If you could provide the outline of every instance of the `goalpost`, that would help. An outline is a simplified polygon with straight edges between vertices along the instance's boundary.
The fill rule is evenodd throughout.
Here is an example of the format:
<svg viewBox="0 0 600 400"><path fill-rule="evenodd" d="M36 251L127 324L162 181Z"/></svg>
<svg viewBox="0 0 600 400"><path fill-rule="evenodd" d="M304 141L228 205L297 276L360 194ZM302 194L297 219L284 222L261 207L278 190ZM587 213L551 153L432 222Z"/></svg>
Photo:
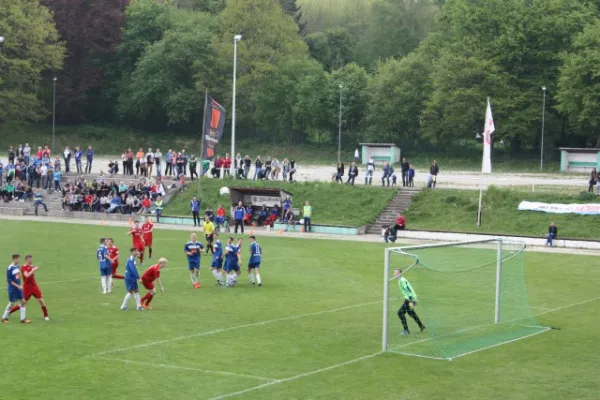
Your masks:
<svg viewBox="0 0 600 400"><path fill-rule="evenodd" d="M508 343L541 333L550 329L539 324L531 310L526 291L524 272L524 252L526 245L522 242L496 238L482 240L401 247L385 249L383 300L383 327L382 350L402 354L429 358L450 360L478 351ZM402 277L409 281L417 298L417 303L401 310L404 298L398 286L400 280L393 275L396 269L402 269ZM404 334L400 314L406 318L409 334ZM425 327L422 332L413 318L415 312Z"/></svg>

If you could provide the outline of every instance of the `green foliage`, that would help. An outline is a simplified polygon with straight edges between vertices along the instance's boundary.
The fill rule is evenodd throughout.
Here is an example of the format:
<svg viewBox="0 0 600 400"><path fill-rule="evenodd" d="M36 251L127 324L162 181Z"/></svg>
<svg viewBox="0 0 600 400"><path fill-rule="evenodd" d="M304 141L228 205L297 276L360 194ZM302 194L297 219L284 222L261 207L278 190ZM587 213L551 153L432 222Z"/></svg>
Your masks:
<svg viewBox="0 0 600 400"><path fill-rule="evenodd" d="M323 32L318 32L308 35L306 39L312 57L323 65L324 68L329 71L339 69L352 61L355 43L353 43L353 39L349 31L344 28L333 28Z"/></svg>
<svg viewBox="0 0 600 400"><path fill-rule="evenodd" d="M224 186L243 187L255 187L282 188L293 194L294 207L301 207L308 199L313 207L313 223L340 226L362 226L373 222L395 195L397 191L378 187L368 187L341 185L337 183L307 182L290 184L285 182L275 181L262 181L254 182L246 180L226 180L202 178L200 198L204 209L210 206L215 210L218 204L223 204L230 216L230 199L219 195L219 189ZM197 194L197 186L189 185L187 191L170 201L165 210L165 215L190 215L189 205L192 197Z"/></svg>
<svg viewBox="0 0 600 400"><path fill-rule="evenodd" d="M484 192L483 201L482 227L476 228L479 191L445 190L425 190L414 197L411 205L406 214L409 228L442 231L483 233L507 235L519 235L539 237L546 233L551 220L557 223L560 238L596 239L600 234L600 217L568 214L551 214L529 211L517 211L518 204L523 200L551 203L598 203L598 196L575 193L571 194L557 193L555 187L552 193L533 193L515 189L503 189L492 186Z"/></svg>
<svg viewBox="0 0 600 400"><path fill-rule="evenodd" d="M42 84L42 73L47 70L57 70L61 68L65 52L65 46L59 40L57 32L52 20L52 15L46 7L40 5L38 0L0 0L0 35L6 37L0 52L0 121L22 122L27 121L39 121L47 115L47 109L39 97Z"/></svg>
<svg viewBox="0 0 600 400"><path fill-rule="evenodd" d="M557 109L568 116L575 125L582 129L589 129L592 136L600 137L600 114L597 109L600 102L600 75L598 71L598 66L600 62L600 23L596 21L588 25L583 32L576 36L572 52L563 55L564 64L560 71L556 97L558 102Z"/></svg>

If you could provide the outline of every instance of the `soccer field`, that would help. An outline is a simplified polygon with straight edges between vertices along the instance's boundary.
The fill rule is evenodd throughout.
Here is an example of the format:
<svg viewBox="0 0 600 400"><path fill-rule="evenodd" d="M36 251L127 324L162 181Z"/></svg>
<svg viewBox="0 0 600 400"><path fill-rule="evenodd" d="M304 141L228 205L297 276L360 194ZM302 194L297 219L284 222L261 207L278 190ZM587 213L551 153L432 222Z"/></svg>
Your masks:
<svg viewBox="0 0 600 400"><path fill-rule="evenodd" d="M35 274L50 311L50 322L43 321L39 305L32 298L26 310L32 324L18 324L18 312L1 329L3 370L0 379L0 398L5 399L226 399L598 399L600 391L598 380L600 321L600 257L527 252L525 258L525 279L530 303L541 325L561 328L447 362L380 352L381 344L383 244L276 237L258 238L264 252L261 274L264 287L249 285L245 270L235 288L216 287L208 267L209 259L202 257L201 289L192 289L183 248L190 232L156 229L153 261L161 256L169 258L169 266L161 275L167 293L155 297L150 311L134 311L132 298L129 312L118 309L125 293L122 281L116 281L112 295L102 295L95 253L99 236L112 236L121 251L121 273L130 243L126 228L30 222L1 221L0 254L6 268L12 253L32 254L40 270ZM247 261L249 240L244 241L244 261ZM0 293L6 304L6 285L2 285ZM395 285L393 296L401 297ZM427 313L420 316L427 325ZM414 285L417 292L425 284ZM440 297L446 290L440 285Z"/></svg>

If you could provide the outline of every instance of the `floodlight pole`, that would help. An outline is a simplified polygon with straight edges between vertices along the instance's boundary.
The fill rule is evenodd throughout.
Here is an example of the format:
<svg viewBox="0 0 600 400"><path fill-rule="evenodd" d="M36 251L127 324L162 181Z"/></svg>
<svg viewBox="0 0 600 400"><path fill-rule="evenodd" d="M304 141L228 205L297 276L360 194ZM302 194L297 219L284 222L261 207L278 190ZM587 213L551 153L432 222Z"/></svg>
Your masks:
<svg viewBox="0 0 600 400"><path fill-rule="evenodd" d="M342 162L341 161L341 142L342 120L342 103L343 89L343 85L339 84L340 93L339 98L339 113L338 134L338 163Z"/></svg>
<svg viewBox="0 0 600 400"><path fill-rule="evenodd" d="M237 63L237 43L242 39L242 35L239 34L234 36L233 40L234 44L234 49L233 72L233 82L232 105L232 128L231 158L235 159L235 144L236 104L236 85ZM230 166L230 175L235 179L234 163L232 162Z"/></svg>
<svg viewBox="0 0 600 400"><path fill-rule="evenodd" d="M388 302L389 290L389 275L390 255L390 251L388 247L384 251L384 268L383 281L384 285L383 296L383 313L382 336L382 351L388 351L388 320L389 306Z"/></svg>
<svg viewBox="0 0 600 400"><path fill-rule="evenodd" d="M545 119L545 106L546 90L546 86L542 86L541 88L543 92L543 103L542 122L541 135L540 166L540 171L543 171L544 146L544 141Z"/></svg>
<svg viewBox="0 0 600 400"><path fill-rule="evenodd" d="M500 311L501 289L502 262L502 239L497 239L498 243L497 250L497 260L496 281L496 285L495 308L495 312L494 323L499 325L500 321Z"/></svg>

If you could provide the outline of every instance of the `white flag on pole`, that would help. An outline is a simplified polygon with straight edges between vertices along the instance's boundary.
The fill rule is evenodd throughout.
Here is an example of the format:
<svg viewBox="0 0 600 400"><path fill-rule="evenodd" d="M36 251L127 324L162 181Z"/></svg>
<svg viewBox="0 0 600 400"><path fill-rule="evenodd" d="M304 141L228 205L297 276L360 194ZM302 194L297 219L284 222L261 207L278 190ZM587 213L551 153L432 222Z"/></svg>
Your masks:
<svg viewBox="0 0 600 400"><path fill-rule="evenodd" d="M485 119L485 127L483 141L483 154L482 169L482 173L492 173L491 156L491 136L495 129L491 108L489 96L487 100L487 105Z"/></svg>

